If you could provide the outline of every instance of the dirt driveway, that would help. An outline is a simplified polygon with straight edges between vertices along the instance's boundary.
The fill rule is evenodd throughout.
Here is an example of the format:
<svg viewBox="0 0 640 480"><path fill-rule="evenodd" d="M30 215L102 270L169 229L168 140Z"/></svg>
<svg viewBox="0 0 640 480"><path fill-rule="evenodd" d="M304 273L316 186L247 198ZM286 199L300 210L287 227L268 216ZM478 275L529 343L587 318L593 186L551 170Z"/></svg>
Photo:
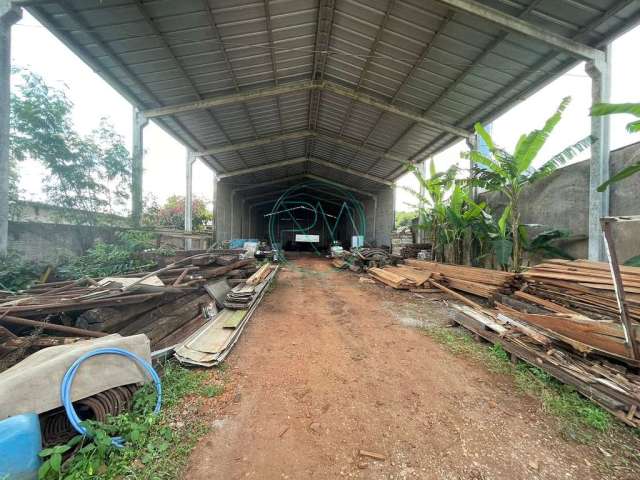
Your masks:
<svg viewBox="0 0 640 480"><path fill-rule="evenodd" d="M401 296L409 294L359 282L353 273L335 271L329 262L319 259L300 259L281 270L274 290L265 298L228 361L232 382L225 406L200 413L212 417L213 430L193 451L184 479L329 479L347 477L367 479L573 479L602 478L591 460L601 454L594 448L567 442L557 432L536 401L516 393L510 380L490 373L484 367L454 356L403 319ZM446 322L446 309L432 303L433 322ZM360 449L382 454L386 458L380 461L358 455Z"/></svg>

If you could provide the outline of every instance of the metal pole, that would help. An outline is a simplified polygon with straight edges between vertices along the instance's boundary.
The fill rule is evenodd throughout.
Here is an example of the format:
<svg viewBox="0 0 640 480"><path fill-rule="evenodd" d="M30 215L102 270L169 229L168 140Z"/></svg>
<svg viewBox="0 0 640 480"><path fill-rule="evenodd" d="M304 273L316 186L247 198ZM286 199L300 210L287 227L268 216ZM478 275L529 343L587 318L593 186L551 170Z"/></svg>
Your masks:
<svg viewBox="0 0 640 480"><path fill-rule="evenodd" d="M212 207L213 218L212 221L212 226L213 242L215 243L217 240L217 219L218 215L217 210L217 182L218 180L215 172L213 173L212 194L212 200L213 198Z"/></svg>
<svg viewBox="0 0 640 480"><path fill-rule="evenodd" d="M0 0L0 255L6 255L8 246L9 195L10 152L9 148L10 128L9 130L10 107L11 40L11 26L21 18L22 13L21 9L13 8L8 0Z"/></svg>
<svg viewBox="0 0 640 480"><path fill-rule="evenodd" d="M425 218L424 211L426 207L425 203L422 199L426 196L426 190L422 182L421 182L419 187L420 199L418 207L418 225L416 239L417 243L421 244L425 243L425 232L421 227L425 222ZM422 180L426 180L428 171L427 164L428 158L425 158L420 166L421 172L421 176Z"/></svg>
<svg viewBox="0 0 640 480"><path fill-rule="evenodd" d="M133 108L132 157L132 182L131 186L132 202L132 221L135 226L139 226L141 221L143 206L143 160L144 150L143 131L148 121L140 111L135 107Z"/></svg>
<svg viewBox="0 0 640 480"><path fill-rule="evenodd" d="M609 136L609 116L591 116L591 134L594 139L591 149L589 193L588 251L588 259L595 261L605 261L605 249L603 239L600 233L600 219L609 215L609 188L601 193L597 192L597 187L609 178L609 155L610 151ZM611 48L610 45L607 49L607 60L602 62L588 62L585 69L592 81L592 104L609 101L610 95L610 60Z"/></svg>
<svg viewBox="0 0 640 480"><path fill-rule="evenodd" d="M601 223L605 248L613 281L614 288L619 310L620 318L625 338L625 343L632 359L636 359L640 358L640 353L636 341L634 328L628 316L624 288L617 256L611 230L611 222L618 221L613 217L601 219Z"/></svg>
<svg viewBox="0 0 640 480"><path fill-rule="evenodd" d="M193 196L192 191L193 187L192 183L193 177L193 166L195 159L192 151L188 149L186 163L186 185L185 206L184 229L187 236L185 239L185 250L191 250L192 243L190 236L192 232L192 206Z"/></svg>

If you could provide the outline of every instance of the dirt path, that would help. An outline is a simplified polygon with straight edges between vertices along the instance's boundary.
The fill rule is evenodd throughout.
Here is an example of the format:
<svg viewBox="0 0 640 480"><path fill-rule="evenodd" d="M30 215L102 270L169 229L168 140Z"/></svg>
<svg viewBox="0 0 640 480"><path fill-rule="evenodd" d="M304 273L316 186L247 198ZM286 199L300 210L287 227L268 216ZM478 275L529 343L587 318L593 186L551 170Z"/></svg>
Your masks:
<svg viewBox="0 0 640 480"><path fill-rule="evenodd" d="M280 272L275 289L265 298L228 361L234 382L228 395L231 400L221 411L203 412L215 419L213 431L199 443L192 455L184 479L330 479L344 477L371 479L528 479L532 478L577 479L601 478L590 460L595 449L565 441L557 434L535 402L515 393L509 381L465 360L452 355L416 329L405 325L391 311L387 294L398 295L377 285L360 284L354 274L334 271L328 262L317 259L302 259ZM387 459L380 462L358 456L359 449L382 453ZM446 313L441 307L434 307L433 316L442 321Z"/></svg>

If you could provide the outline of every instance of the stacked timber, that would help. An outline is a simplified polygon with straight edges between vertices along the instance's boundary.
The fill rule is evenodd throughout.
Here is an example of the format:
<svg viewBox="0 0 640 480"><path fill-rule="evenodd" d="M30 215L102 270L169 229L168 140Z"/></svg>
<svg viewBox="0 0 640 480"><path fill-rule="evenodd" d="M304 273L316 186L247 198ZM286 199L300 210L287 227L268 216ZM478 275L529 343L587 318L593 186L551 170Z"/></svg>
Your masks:
<svg viewBox="0 0 640 480"><path fill-rule="evenodd" d="M613 282L607 263L582 260L571 261L563 260L549 260L530 269L522 274L526 284L523 291L559 305L595 318L605 318L618 317L618 307ZM633 320L640 321L640 267L620 267L622 280L625 292L628 315Z"/></svg>
<svg viewBox="0 0 640 480"><path fill-rule="evenodd" d="M100 279L82 278L77 280L36 284L31 288L0 301L0 371L8 368L39 349L115 333L124 335L147 334L154 350L174 345L185 339L208 320L204 312L216 303L203 287L213 280L224 278L233 273L245 281L256 273L255 259L240 260L235 252L204 252L178 259L154 271L128 274Z"/></svg>
<svg viewBox="0 0 640 480"><path fill-rule="evenodd" d="M501 346L515 358L520 359L543 370L565 384L572 385L579 392L630 426L640 427L640 376L635 374L639 362L628 358L620 324L591 320L582 316L557 313L540 308L536 313L525 312L523 307L516 308L498 302L497 309L465 305L453 305L457 311L456 322L479 336ZM637 328L633 335L640 340L640 332Z"/></svg>
<svg viewBox="0 0 640 480"><path fill-rule="evenodd" d="M403 245L400 250L400 254L402 258L407 259L416 259L421 251L426 251L426 258L431 258L432 252L432 245L429 243L415 243L411 244Z"/></svg>
<svg viewBox="0 0 640 480"><path fill-rule="evenodd" d="M452 289L466 292L489 299L500 293L508 293L512 291L517 279L516 274L512 273L480 268L418 260L408 259L404 262L412 268L431 273L440 275L444 284Z"/></svg>
<svg viewBox="0 0 640 480"><path fill-rule="evenodd" d="M378 281L395 289L406 289L406 290L417 287L415 281L397 273L392 272L387 268L377 268L373 267L368 269L368 274L373 278Z"/></svg>
<svg viewBox="0 0 640 480"><path fill-rule="evenodd" d="M247 280L246 284L251 283L250 287L255 289L256 297L242 309L238 308L233 309L229 308L224 309L195 331L179 345L175 349L175 356L181 363L207 367L215 366L225 359L240 336L244 328L267 290L268 285L274 280L278 266L267 264L254 275Z"/></svg>
<svg viewBox="0 0 640 480"><path fill-rule="evenodd" d="M237 285L227 293L224 303L224 308L235 309L247 309L251 307L261 293L266 284L265 280L277 266L270 263L266 263L245 281Z"/></svg>

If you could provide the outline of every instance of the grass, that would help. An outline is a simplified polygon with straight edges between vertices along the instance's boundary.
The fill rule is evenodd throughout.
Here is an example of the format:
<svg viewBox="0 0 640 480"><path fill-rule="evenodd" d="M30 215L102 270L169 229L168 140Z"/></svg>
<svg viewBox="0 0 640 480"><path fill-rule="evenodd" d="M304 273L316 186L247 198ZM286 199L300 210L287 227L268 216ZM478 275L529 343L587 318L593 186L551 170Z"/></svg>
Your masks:
<svg viewBox="0 0 640 480"><path fill-rule="evenodd" d="M150 386L143 387L135 394L133 411L110 419L104 424L89 421L85 425L91 434L91 440L77 436L68 444L44 450L41 454L44 461L40 476L44 480L56 479L75 480L90 478L98 480L134 479L139 480L173 480L181 477L188 462L189 454L199 439L209 431L209 424L197 415L189 415L189 404L220 395L224 390L224 384L210 383L208 372L186 369L173 362L167 362L163 367L162 385L163 389L163 401L161 413L155 417L151 413L155 404L155 390ZM109 437L117 434L125 438L125 448L114 448ZM65 462L60 461L74 448L79 450ZM187 397L194 402L185 402Z"/></svg>
<svg viewBox="0 0 640 480"><path fill-rule="evenodd" d="M437 326L431 326L424 329L424 333L442 345L454 355L469 357L486 365L489 370L495 373L508 375L513 378L518 390L539 400L544 410L555 416L559 421L562 433L570 438L583 443L591 441L599 434L610 432L615 423L614 418L607 412L575 391L572 387L563 384L541 369L523 362L514 365L510 360L509 355L500 345L490 345L476 342L470 333L463 329Z"/></svg>

